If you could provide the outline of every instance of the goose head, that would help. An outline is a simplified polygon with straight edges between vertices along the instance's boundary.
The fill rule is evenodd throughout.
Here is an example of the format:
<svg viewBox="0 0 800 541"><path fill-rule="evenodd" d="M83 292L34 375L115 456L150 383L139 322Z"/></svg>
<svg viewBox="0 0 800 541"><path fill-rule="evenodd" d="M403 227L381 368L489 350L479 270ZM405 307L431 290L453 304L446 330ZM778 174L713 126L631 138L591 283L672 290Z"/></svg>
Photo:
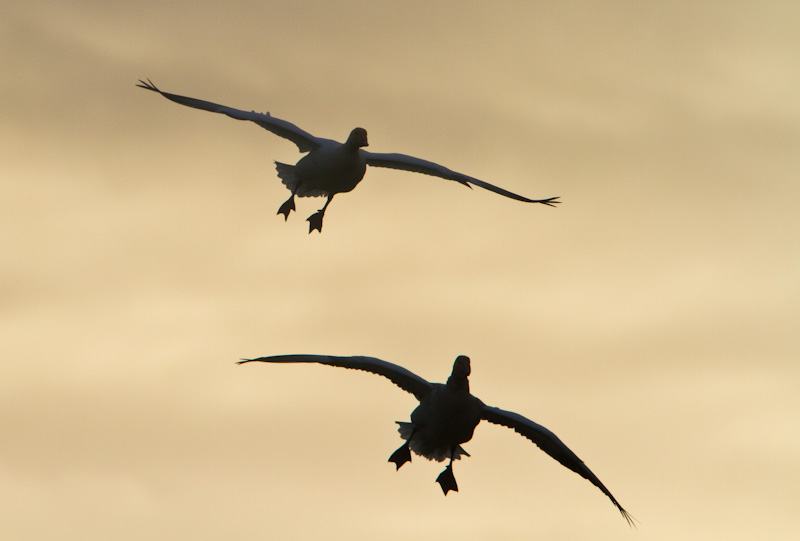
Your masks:
<svg viewBox="0 0 800 541"><path fill-rule="evenodd" d="M463 389L469 392L469 386L468 377L471 372L469 356L459 355L456 359L454 363L452 372L447 381L447 386L452 388Z"/></svg>
<svg viewBox="0 0 800 541"><path fill-rule="evenodd" d="M359 148L368 146L367 132L364 128L358 127L352 130L347 140L346 145L352 148Z"/></svg>

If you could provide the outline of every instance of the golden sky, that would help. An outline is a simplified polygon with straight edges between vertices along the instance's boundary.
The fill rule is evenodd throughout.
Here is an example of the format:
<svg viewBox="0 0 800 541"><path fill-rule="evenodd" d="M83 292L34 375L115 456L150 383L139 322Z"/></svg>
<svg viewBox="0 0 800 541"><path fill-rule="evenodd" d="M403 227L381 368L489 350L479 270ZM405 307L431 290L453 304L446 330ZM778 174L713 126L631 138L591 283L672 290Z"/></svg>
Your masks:
<svg viewBox="0 0 800 541"><path fill-rule="evenodd" d="M795 2L267 2L114 2L47 0L4 4L0 11L0 173L1 183L0 323L0 527L3 539L343 539L569 539L708 540L796 539L800 498L800 279L800 63L800 6ZM482 424L454 469L461 490L444 498L434 481L442 466L418 458L398 472L386 459L400 444L394 421L407 419L415 400L378 376L319 366L234 365L238 358L289 353L375 356L404 366L432 381L444 381L458 353L472 357L472 391L487 403L519 412L551 429L578 454L641 524L633 533L602 493L508 429ZM303 199L287 223L274 213L287 196L271 162L298 160L295 146L254 125L183 107L134 86L147 77L164 90L282 117L319 136L343 140L355 125L369 130L371 151L411 153L530 197L562 197L559 209L529 205L421 175L372 168L361 185L330 204L323 233L308 235L305 220L323 201Z"/></svg>

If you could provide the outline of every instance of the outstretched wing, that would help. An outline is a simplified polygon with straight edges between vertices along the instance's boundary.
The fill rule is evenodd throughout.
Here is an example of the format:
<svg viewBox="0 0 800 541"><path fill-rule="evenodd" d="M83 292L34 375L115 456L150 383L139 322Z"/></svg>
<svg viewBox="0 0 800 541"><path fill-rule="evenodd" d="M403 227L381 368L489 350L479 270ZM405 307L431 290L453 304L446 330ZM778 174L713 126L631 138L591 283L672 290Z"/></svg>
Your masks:
<svg viewBox="0 0 800 541"><path fill-rule="evenodd" d="M455 181L469 187L474 185L499 194L519 201L531 203L539 203L554 207L559 202L557 197L536 200L527 198L491 184L451 170L436 163L411 156L397 153L374 153L362 150L367 159L367 164L371 166L396 169L420 173Z"/></svg>
<svg viewBox="0 0 800 541"><path fill-rule="evenodd" d="M311 151L319 147L325 139L318 138L301 129L292 123L273 117L268 113L258 113L254 111L248 112L202 100L173 94L161 91L149 80L145 81L140 80L139 87L156 92L170 100L183 105L216 113L221 113L238 120L252 121L271 132L296 144L301 152Z"/></svg>
<svg viewBox="0 0 800 541"><path fill-rule="evenodd" d="M530 440L545 452L564 466L577 473L588 480L608 496L618 509L629 525L635 527L634 519L617 501L610 492L583 462L580 458L571 451L556 435L546 428L532 421L521 415L494 407L484 405L482 419L492 423L508 427Z"/></svg>
<svg viewBox="0 0 800 541"><path fill-rule="evenodd" d="M432 384L401 366L372 357L358 356L342 357L318 355L280 355L249 359L245 359L236 364L241 364L249 362L290 363L315 363L344 368L360 370L380 375L387 378L400 388L412 394L419 400L426 396L432 388Z"/></svg>

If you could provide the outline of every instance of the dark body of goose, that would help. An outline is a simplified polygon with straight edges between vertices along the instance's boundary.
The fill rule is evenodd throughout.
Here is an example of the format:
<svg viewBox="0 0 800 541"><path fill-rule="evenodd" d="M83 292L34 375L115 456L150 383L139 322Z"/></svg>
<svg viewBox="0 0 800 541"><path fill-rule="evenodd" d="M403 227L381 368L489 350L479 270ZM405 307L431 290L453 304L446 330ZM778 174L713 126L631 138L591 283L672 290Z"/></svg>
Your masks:
<svg viewBox="0 0 800 541"><path fill-rule="evenodd" d="M531 441L562 465L584 477L597 487L610 499L630 525L634 527L634 519L618 502L610 492L583 462L550 430L516 413L487 405L469 392L470 359L464 355L456 357L451 375L445 384L431 383L401 366L372 357L358 356L343 357L316 355L283 355L241 360L239 364L251 362L284 363L313 363L366 371L383 376L402 389L414 395L420 404L411 414L411 423L398 421L400 436L407 441L388 458L399 469L404 464L411 461L411 451L420 456L441 462L449 459L449 463L437 479L445 495L451 490L459 491L452 469L453 461L470 455L460 446L472 438L475 427L483 420L510 428Z"/></svg>
<svg viewBox="0 0 800 541"><path fill-rule="evenodd" d="M296 144L300 152L308 152L293 166L275 161L278 175L291 192L291 196L278 210L286 219L295 208L294 197L327 197L325 206L307 219L310 233L316 230L321 231L324 214L335 194L352 191L364 177L367 166L390 168L415 172L451 180L469 187L475 185L518 201L555 206L558 197L543 199L529 199L488 183L454 171L435 163L399 153L374 153L363 150L368 144L366 130L360 127L354 128L344 143L314 136L291 123L274 117L267 113L249 112L193 98L173 94L161 91L151 82L140 81L139 87L156 92L170 100L183 105L207 111L224 114L234 119L251 121L271 132Z"/></svg>

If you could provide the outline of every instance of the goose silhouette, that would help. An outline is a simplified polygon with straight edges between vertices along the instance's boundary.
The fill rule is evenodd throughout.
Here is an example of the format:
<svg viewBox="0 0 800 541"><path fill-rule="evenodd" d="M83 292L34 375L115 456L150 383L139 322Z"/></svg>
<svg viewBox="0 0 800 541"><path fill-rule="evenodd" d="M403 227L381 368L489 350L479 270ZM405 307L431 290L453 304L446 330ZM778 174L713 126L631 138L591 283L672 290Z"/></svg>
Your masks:
<svg viewBox="0 0 800 541"><path fill-rule="evenodd" d="M251 121L273 133L296 144L300 152L309 152L293 166L275 161L278 176L291 192L289 199L281 205L277 214L282 214L288 221L289 214L296 208L294 197L328 197L323 208L309 217L309 234L315 230L321 232L324 215L335 194L352 191L364 177L367 166L390 168L420 173L454 181L469 187L475 185L518 201L556 206L558 197L543 199L530 199L491 184L454 171L435 163L407 155L395 153L375 153L362 150L368 143L366 130L359 127L352 130L345 143L316 137L287 121L276 118L267 113L249 112L193 98L173 94L161 91L149 80L140 80L136 86L159 93L167 99L183 105L207 111L224 114L234 119Z"/></svg>
<svg viewBox="0 0 800 541"><path fill-rule="evenodd" d="M366 371L383 376L402 389L414 395L420 404L411 414L411 422L398 422L400 435L406 442L392 454L389 461L395 464L397 469L411 460L411 451L420 456L440 462L449 459L449 463L437 479L445 495L450 491L459 491L452 469L453 461L470 455L460 446L472 438L475 427L483 420L510 428L530 440L546 453L563 465L588 480L602 491L614 504L630 526L635 526L634 519L618 502L610 492L583 462L552 431L518 414L487 405L469 392L470 359L464 355L456 357L451 375L445 384L431 383L401 366L375 358L362 356L282 355L240 360L238 364L253 362L282 363L313 363Z"/></svg>

